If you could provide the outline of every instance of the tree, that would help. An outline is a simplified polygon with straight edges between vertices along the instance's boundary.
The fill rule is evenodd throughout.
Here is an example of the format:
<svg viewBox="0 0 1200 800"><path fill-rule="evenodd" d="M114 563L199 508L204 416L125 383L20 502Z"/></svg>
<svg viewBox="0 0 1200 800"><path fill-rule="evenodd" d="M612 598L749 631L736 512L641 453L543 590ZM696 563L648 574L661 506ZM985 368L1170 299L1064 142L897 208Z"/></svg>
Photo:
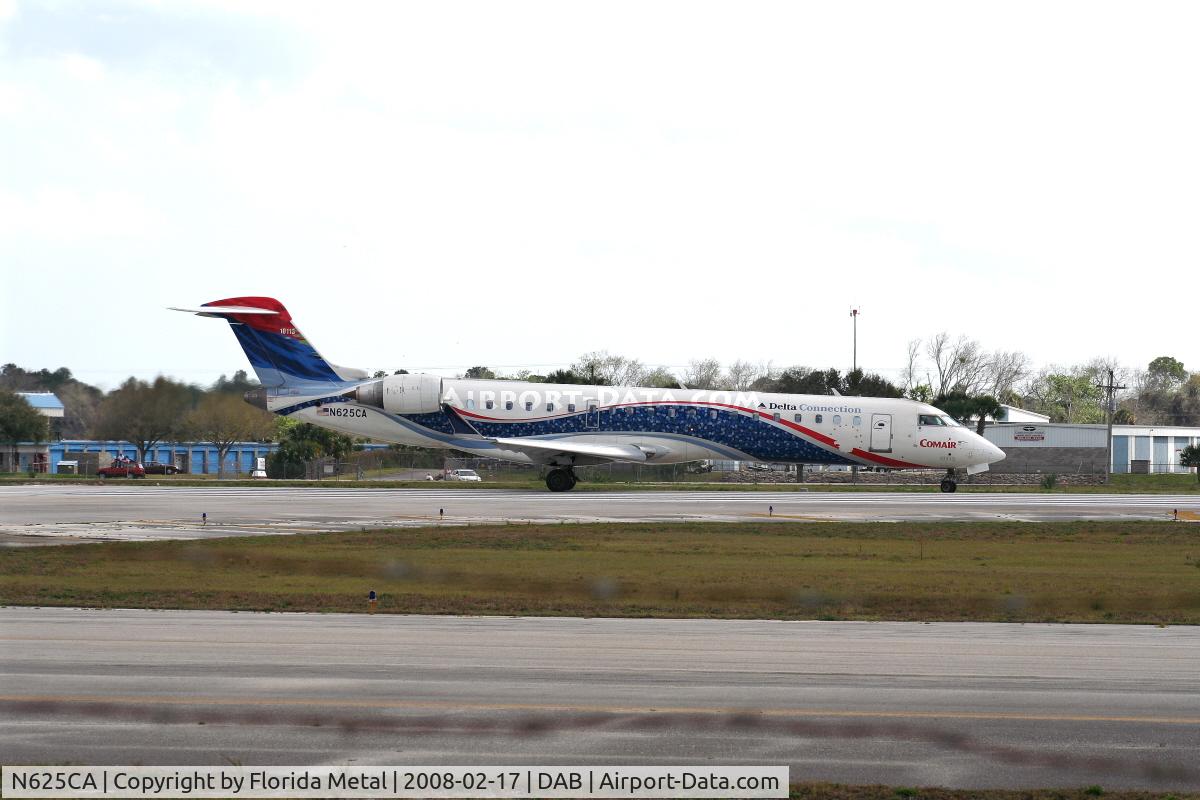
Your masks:
<svg viewBox="0 0 1200 800"><path fill-rule="evenodd" d="M987 368L988 357L977 341L961 336L952 341L947 332L941 332L930 339L926 347L927 354L933 362L937 377L936 391L940 396L954 392L971 393L976 390Z"/></svg>
<svg viewBox="0 0 1200 800"><path fill-rule="evenodd" d="M1090 365L1072 367L1069 371L1044 370L1026 388L1027 407L1050 416L1053 422L1074 423L1099 423L1105 421L1104 391L1099 388L1099 376Z"/></svg>
<svg viewBox="0 0 1200 800"><path fill-rule="evenodd" d="M209 392L223 392L239 396L260 386L259 381L250 378L245 370L237 370L230 380L224 374L220 375L210 388Z"/></svg>
<svg viewBox="0 0 1200 800"><path fill-rule="evenodd" d="M213 392L204 396L188 416L186 426L188 431L197 441L212 444L218 451L218 477L223 476L226 456L235 443L245 441L260 441L270 438L275 429L273 415L250 405L236 395L220 392Z"/></svg>
<svg viewBox="0 0 1200 800"><path fill-rule="evenodd" d="M932 404L942 410L961 423L966 424L975 423L976 431L979 435L983 434L988 416L994 420L998 418L1003 411L1002 405L993 397L989 395L970 395L960 392L955 392L935 398Z"/></svg>
<svg viewBox="0 0 1200 800"><path fill-rule="evenodd" d="M1200 445L1193 444L1186 447L1180 452L1180 464L1189 467L1197 469L1197 478L1200 482Z"/></svg>
<svg viewBox="0 0 1200 800"><path fill-rule="evenodd" d="M530 376L531 382L539 382L553 384L578 385L583 384L593 384L597 381L590 381L586 378L577 374L569 369L559 369L551 372L543 377L535 376Z"/></svg>
<svg viewBox="0 0 1200 800"><path fill-rule="evenodd" d="M496 379L496 374L491 369L485 366L475 366L468 369L463 376L466 379Z"/></svg>
<svg viewBox="0 0 1200 800"><path fill-rule="evenodd" d="M354 448L353 440L348 436L307 423L295 423L281 426L280 447L268 457L267 470L269 478L295 478L304 476L306 462L313 459L327 457L342 461Z"/></svg>
<svg viewBox="0 0 1200 800"><path fill-rule="evenodd" d="M181 436L185 431L185 417L192 404L193 388L160 376L151 383L130 378L105 398L100 407L96 430L101 438L128 441L136 446L139 461L144 460L146 452L159 442Z"/></svg>
<svg viewBox="0 0 1200 800"><path fill-rule="evenodd" d="M764 371L759 367L749 362L739 359L730 364L726 373L725 380L726 388L735 391L744 391L749 390L758 378L762 376Z"/></svg>
<svg viewBox="0 0 1200 800"><path fill-rule="evenodd" d="M1188 374L1181 361L1169 356L1161 356L1152 360L1148 366L1147 373L1147 386L1150 390L1169 392L1177 390L1187 380Z"/></svg>
<svg viewBox="0 0 1200 800"><path fill-rule="evenodd" d="M1020 351L997 351L987 359L983 389L985 393L1003 402L1008 402L1015 399L1015 387L1027 377L1030 371L1030 358Z"/></svg>
<svg viewBox="0 0 1200 800"><path fill-rule="evenodd" d="M664 367L658 367L644 374L641 380L641 384L647 387L665 389L678 389L682 388L677 379L669 370Z"/></svg>
<svg viewBox="0 0 1200 800"><path fill-rule="evenodd" d="M0 443L10 446L13 457L12 462L15 468L17 461L16 445L21 442L42 442L48 438L48 430L47 419L36 410L22 397L11 391L0 390Z"/></svg>
<svg viewBox="0 0 1200 800"><path fill-rule="evenodd" d="M570 371L581 378L581 383L588 384L618 386L636 386L641 384L647 371L638 360L610 354L604 350L583 355L570 367Z"/></svg>
<svg viewBox="0 0 1200 800"><path fill-rule="evenodd" d="M901 374L902 389L904 394L911 397L915 389L921 383L919 374L920 370L919 356L921 340L917 338L909 341L907 345L906 365Z"/></svg>
<svg viewBox="0 0 1200 800"><path fill-rule="evenodd" d="M903 394L899 388L878 374L866 373L861 368L853 370L845 376L843 393L847 395L871 397L902 397Z"/></svg>
<svg viewBox="0 0 1200 800"><path fill-rule="evenodd" d="M684 373L684 382L689 389L712 390L722 388L722 368L720 362L715 359L692 360L689 364L688 368Z"/></svg>
<svg viewBox="0 0 1200 800"><path fill-rule="evenodd" d="M61 367L53 371L46 369L29 371L10 363L0 367L0 388L14 391L53 392L64 405L64 416L50 423L53 435L65 438L85 438L92 435L98 408L104 394L100 389L75 379L68 367Z"/></svg>

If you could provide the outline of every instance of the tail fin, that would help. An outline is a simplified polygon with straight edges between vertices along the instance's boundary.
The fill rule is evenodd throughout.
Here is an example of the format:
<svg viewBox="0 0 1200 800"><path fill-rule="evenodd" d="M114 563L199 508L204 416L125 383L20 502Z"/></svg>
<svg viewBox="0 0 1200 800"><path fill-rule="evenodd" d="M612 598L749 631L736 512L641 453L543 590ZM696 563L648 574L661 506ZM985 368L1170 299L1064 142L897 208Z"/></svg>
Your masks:
<svg viewBox="0 0 1200 800"><path fill-rule="evenodd" d="M366 371L336 366L324 359L295 326L287 309L277 299L265 297L235 297L204 304L197 308L179 308L173 310L188 311L204 316L220 317L228 321L260 381L265 386L311 383L341 383L368 378Z"/></svg>

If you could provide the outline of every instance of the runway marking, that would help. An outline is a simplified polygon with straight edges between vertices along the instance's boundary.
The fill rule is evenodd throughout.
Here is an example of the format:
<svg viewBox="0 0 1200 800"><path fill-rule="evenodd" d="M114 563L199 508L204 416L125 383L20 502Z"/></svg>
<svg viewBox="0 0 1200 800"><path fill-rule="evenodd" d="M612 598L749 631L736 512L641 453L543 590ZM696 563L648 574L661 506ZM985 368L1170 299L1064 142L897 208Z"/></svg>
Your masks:
<svg viewBox="0 0 1200 800"><path fill-rule="evenodd" d="M108 704L135 704L238 706L312 706L334 708L373 708L403 710L550 712L633 714L691 714L756 715L772 717L804 717L914 719L944 719L1047 722L1109 722L1200 726L1200 717L1172 717L1072 714L1026 714L1014 712L930 711L874 711L808 708L796 709L753 709L730 707L676 706L629 706L517 703L484 703L433 701L345 700L334 698L272 698L64 695L0 695L0 702Z"/></svg>

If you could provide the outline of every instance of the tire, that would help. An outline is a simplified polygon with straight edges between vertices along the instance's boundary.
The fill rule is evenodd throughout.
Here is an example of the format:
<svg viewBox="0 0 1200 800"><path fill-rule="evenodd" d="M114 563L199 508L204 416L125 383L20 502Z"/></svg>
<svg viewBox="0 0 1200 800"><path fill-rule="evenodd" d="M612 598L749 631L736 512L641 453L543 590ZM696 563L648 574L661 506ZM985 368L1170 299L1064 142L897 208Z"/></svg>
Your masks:
<svg viewBox="0 0 1200 800"><path fill-rule="evenodd" d="M553 469L547 474L546 479L547 488L552 492L561 492L568 491L575 485L571 479L571 475L564 470L560 469Z"/></svg>
<svg viewBox="0 0 1200 800"><path fill-rule="evenodd" d="M957 487L956 482L950 479L944 479L940 485L941 491L945 493L952 493L956 491Z"/></svg>

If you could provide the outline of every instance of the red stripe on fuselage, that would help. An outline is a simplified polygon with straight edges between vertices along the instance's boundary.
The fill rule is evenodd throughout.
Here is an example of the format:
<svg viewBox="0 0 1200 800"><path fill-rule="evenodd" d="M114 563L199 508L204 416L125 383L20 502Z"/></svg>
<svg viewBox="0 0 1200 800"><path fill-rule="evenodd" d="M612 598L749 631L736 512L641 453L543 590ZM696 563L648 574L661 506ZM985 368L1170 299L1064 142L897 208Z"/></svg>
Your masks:
<svg viewBox="0 0 1200 800"><path fill-rule="evenodd" d="M883 456L865 451L855 447L851 452L851 454L862 459L873 462L882 466L912 468L926 468L932 465L927 465L908 462Z"/></svg>

